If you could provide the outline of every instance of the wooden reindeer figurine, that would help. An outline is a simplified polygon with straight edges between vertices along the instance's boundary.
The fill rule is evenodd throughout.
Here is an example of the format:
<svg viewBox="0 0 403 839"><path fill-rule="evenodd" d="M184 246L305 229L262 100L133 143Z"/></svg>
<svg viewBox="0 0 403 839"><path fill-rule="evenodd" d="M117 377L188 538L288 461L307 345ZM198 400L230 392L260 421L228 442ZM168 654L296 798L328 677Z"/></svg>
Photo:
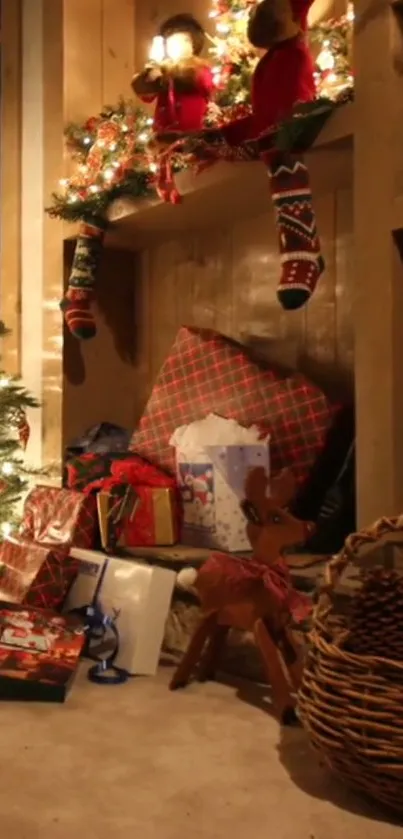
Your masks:
<svg viewBox="0 0 403 839"><path fill-rule="evenodd" d="M307 523L294 518L285 508L294 494L295 488L292 476L287 470L271 480L269 496L269 480L261 467L251 470L245 485L245 498L241 505L247 521L247 530L253 552L252 559L217 553L212 555L198 572L194 571L193 587L201 601L202 617L186 652L171 681L170 690L185 686L197 664L199 681L214 679L219 655L230 628L253 632L272 691L274 709L282 724L289 724L295 721L295 694L299 688L302 675L303 659L301 648L296 642L289 627L292 617L300 621L310 613L310 601L292 588L289 571L282 554L284 549L302 545L307 539Z"/></svg>

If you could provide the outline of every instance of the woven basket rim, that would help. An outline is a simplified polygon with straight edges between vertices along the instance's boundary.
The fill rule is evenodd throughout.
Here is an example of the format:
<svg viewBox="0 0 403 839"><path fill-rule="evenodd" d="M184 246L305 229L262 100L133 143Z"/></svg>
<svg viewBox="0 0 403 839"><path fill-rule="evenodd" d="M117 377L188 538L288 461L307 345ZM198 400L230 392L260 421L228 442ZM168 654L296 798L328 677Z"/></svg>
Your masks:
<svg viewBox="0 0 403 839"><path fill-rule="evenodd" d="M321 586L318 599L313 616L313 627L319 631L323 631L325 622L335 611L335 593L336 587L348 566L359 558L359 549L371 544L375 548L377 544L382 542L389 534L402 534L402 547L403 545L403 515L390 518L382 518L376 521L370 528L354 533L347 537L344 546L340 552L330 559L325 568L324 582ZM365 568L365 556L364 554L362 567Z"/></svg>
<svg viewBox="0 0 403 839"><path fill-rule="evenodd" d="M398 672L403 673L403 661L398 661L389 658L358 653L354 653L340 647L334 642L326 640L324 636L325 630L322 624L319 629L317 624L309 631L309 640L318 650L333 658L361 669L369 669L384 668L394 669Z"/></svg>

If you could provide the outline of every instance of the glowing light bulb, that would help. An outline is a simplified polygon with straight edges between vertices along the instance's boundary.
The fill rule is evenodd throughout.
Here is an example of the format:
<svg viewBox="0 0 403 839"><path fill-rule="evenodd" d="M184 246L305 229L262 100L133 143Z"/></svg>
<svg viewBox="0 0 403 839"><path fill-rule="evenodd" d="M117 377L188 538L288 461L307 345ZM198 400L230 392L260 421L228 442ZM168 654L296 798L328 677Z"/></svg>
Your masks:
<svg viewBox="0 0 403 839"><path fill-rule="evenodd" d="M335 66L335 59L333 55L329 49L323 48L319 54L316 60L318 66L322 72L333 70Z"/></svg>
<svg viewBox="0 0 403 839"><path fill-rule="evenodd" d="M13 528L10 522L4 522L2 523L1 524L1 529L2 535L6 538L10 535L13 529Z"/></svg>
<svg viewBox="0 0 403 839"><path fill-rule="evenodd" d="M138 136L138 141L142 143L146 143L148 141L149 137L148 133L144 132L141 132Z"/></svg>
<svg viewBox="0 0 403 839"><path fill-rule="evenodd" d="M160 36L153 37L153 39L149 53L149 59L153 62L159 64L164 60L165 56L165 43L164 38Z"/></svg>
<svg viewBox="0 0 403 839"><path fill-rule="evenodd" d="M222 56L225 54L226 50L226 44L224 40L221 40L216 42L216 53L218 57Z"/></svg>
<svg viewBox="0 0 403 839"><path fill-rule="evenodd" d="M88 166L84 164L81 164L79 167L79 171L84 174L88 172Z"/></svg>
<svg viewBox="0 0 403 839"><path fill-rule="evenodd" d="M2 465L1 469L2 473L6 476L8 476L12 475L14 471L14 467L12 463L8 462L6 462Z"/></svg>
<svg viewBox="0 0 403 839"><path fill-rule="evenodd" d="M355 18L353 3L349 3L347 9L346 18L348 22L353 22Z"/></svg>
<svg viewBox="0 0 403 839"><path fill-rule="evenodd" d="M114 142L109 145L109 150L112 152L116 150L117 146L116 142Z"/></svg>
<svg viewBox="0 0 403 839"><path fill-rule="evenodd" d="M103 173L103 178L106 180L112 180L115 174L112 168L107 168Z"/></svg>
<svg viewBox="0 0 403 839"><path fill-rule="evenodd" d="M149 165L149 170L154 173L157 172L158 167L156 163L155 162L151 162Z"/></svg>
<svg viewBox="0 0 403 839"><path fill-rule="evenodd" d="M68 184L68 179L64 178L63 178L59 180L59 184L60 186L65 188Z"/></svg>
<svg viewBox="0 0 403 839"><path fill-rule="evenodd" d="M167 57L174 63L178 62L186 56L186 45L183 40L183 36L179 33L173 33L168 39L166 43L166 49Z"/></svg>
<svg viewBox="0 0 403 839"><path fill-rule="evenodd" d="M11 381L10 377L4 376L0 378L0 388L5 388L9 386L11 382Z"/></svg>
<svg viewBox="0 0 403 839"><path fill-rule="evenodd" d="M94 194L98 193L99 191L99 187L96 185L92 185L89 187L89 191Z"/></svg>
<svg viewBox="0 0 403 839"><path fill-rule="evenodd" d="M92 141L91 137L87 136L83 138L83 144L86 145L90 145Z"/></svg>
<svg viewBox="0 0 403 839"><path fill-rule="evenodd" d="M78 195L75 193L71 193L68 197L68 201L69 203L73 203L77 202L78 198Z"/></svg>

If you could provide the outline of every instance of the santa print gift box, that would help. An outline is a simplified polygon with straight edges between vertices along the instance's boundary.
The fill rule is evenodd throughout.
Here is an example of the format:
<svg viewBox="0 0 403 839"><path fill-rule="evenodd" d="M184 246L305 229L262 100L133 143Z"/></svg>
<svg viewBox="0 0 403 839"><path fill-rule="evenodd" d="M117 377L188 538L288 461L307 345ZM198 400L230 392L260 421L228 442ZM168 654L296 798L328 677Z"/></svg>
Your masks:
<svg viewBox="0 0 403 839"><path fill-rule="evenodd" d="M73 681L84 645L85 637L82 627L75 618L60 616L48 611L44 611L0 601L0 699L5 699L64 702Z"/></svg>

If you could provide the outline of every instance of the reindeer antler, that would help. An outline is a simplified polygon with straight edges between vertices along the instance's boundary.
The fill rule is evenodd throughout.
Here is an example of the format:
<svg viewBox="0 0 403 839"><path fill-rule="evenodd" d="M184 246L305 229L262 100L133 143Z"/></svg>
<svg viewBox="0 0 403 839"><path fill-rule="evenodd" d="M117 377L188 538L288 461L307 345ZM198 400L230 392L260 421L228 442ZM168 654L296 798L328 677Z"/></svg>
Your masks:
<svg viewBox="0 0 403 839"><path fill-rule="evenodd" d="M284 468L274 477L270 480L271 497L274 504L281 508L286 507L295 495L296 487L296 481L291 469Z"/></svg>
<svg viewBox="0 0 403 839"><path fill-rule="evenodd" d="M264 468L259 466L250 470L246 478L244 487L245 495L245 499L255 505L259 508L262 502L266 499L268 494L269 480L268 476Z"/></svg>

